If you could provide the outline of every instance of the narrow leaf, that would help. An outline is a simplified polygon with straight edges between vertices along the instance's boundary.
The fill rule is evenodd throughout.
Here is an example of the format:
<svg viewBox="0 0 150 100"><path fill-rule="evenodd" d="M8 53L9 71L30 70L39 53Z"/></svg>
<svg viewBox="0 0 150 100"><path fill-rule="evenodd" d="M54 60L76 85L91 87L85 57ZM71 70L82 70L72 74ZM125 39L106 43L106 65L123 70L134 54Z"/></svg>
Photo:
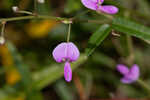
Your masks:
<svg viewBox="0 0 150 100"><path fill-rule="evenodd" d="M139 24L136 24L138 23L122 18L118 17L114 19L112 25L112 27L116 30L127 34L133 36L140 38L146 41L146 40L150 40L150 28L147 27L143 25Z"/></svg>
<svg viewBox="0 0 150 100"><path fill-rule="evenodd" d="M54 64L56 65L49 66L42 70L38 72L33 73L33 78L34 84L33 82L33 87L37 89L41 89L45 87L49 84L55 81L61 77L63 76L64 68L64 64ZM86 61L87 57L85 55L81 55L79 59L75 62L71 64L72 70L73 70L78 67L78 66Z"/></svg>
<svg viewBox="0 0 150 100"><path fill-rule="evenodd" d="M93 33L88 42L88 48L87 46L85 53L86 51L87 56L91 55L91 54L95 49L96 47L100 45L109 34L109 33L111 30L110 26L107 24L103 24L105 25L100 26L98 30L94 33Z"/></svg>

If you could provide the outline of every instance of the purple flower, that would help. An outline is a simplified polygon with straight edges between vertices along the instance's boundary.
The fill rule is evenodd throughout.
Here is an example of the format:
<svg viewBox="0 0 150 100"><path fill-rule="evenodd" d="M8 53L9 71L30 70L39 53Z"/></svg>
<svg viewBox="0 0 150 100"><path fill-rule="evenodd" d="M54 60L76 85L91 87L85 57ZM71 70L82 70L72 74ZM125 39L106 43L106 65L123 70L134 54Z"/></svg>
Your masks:
<svg viewBox="0 0 150 100"><path fill-rule="evenodd" d="M72 72L71 67L69 62L66 62L64 68L64 77L67 82L70 82L72 79Z"/></svg>
<svg viewBox="0 0 150 100"><path fill-rule="evenodd" d="M73 62L77 60L80 54L78 48L71 42L64 42L60 44L54 49L52 55L53 53L53 57L56 61L56 62L60 63L65 62L64 71L64 77L67 82L70 82L72 79L72 72L70 64L70 62Z"/></svg>
<svg viewBox="0 0 150 100"><path fill-rule="evenodd" d="M138 80L140 72L139 69L139 68L135 63L129 70L127 66L120 64L117 65L117 69L123 76L123 78L121 78L121 82L124 83L130 84L131 83L136 82L134 81Z"/></svg>
<svg viewBox="0 0 150 100"><path fill-rule="evenodd" d="M105 13L112 14L116 14L118 12L118 8L114 6L110 5L106 5L104 6L101 4L105 1L103 0L81 0L82 4L86 7L92 10L100 11Z"/></svg>

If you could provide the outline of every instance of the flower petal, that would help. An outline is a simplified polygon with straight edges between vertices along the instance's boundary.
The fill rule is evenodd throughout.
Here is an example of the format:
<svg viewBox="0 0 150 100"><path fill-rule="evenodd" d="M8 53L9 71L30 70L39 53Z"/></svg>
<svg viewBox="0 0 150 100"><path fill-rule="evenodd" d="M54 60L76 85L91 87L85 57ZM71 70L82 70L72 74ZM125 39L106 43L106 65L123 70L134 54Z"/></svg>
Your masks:
<svg viewBox="0 0 150 100"><path fill-rule="evenodd" d="M97 8L97 4L98 4L97 0L81 0L82 4L86 7L92 10L96 10Z"/></svg>
<svg viewBox="0 0 150 100"><path fill-rule="evenodd" d="M117 66L117 70L122 74L124 75L128 73L129 71L128 67L126 67L126 66L122 64L118 64Z"/></svg>
<svg viewBox="0 0 150 100"><path fill-rule="evenodd" d="M105 1L104 0L100 0L101 4Z"/></svg>
<svg viewBox="0 0 150 100"><path fill-rule="evenodd" d="M75 61L77 60L80 54L78 49L75 44L72 43L72 42L68 42L70 43L67 43L67 60L68 58L70 62Z"/></svg>
<svg viewBox="0 0 150 100"><path fill-rule="evenodd" d="M139 68L135 63L131 68L129 74L131 75L132 79L133 80L137 80L139 78L140 70L139 72Z"/></svg>
<svg viewBox="0 0 150 100"><path fill-rule="evenodd" d="M128 84L135 82L132 80L128 79L124 77L121 79L122 84L123 83Z"/></svg>
<svg viewBox="0 0 150 100"><path fill-rule="evenodd" d="M54 49L52 55L53 53L53 57L56 61L57 62L62 62L63 59L66 58L67 54L67 43L62 43L60 44Z"/></svg>
<svg viewBox="0 0 150 100"><path fill-rule="evenodd" d="M64 77L67 82L70 82L72 79L72 72L71 67L69 62L66 62L64 68Z"/></svg>
<svg viewBox="0 0 150 100"><path fill-rule="evenodd" d="M99 9L101 11L108 14L116 14L118 12L118 8L114 6L110 5L105 5L107 6L100 6Z"/></svg>

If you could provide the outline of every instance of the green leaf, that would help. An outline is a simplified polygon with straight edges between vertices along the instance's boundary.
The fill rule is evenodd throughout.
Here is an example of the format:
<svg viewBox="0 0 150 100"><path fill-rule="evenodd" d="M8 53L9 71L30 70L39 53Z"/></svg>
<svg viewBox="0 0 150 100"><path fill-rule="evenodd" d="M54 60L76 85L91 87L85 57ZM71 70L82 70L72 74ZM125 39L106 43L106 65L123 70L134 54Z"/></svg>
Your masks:
<svg viewBox="0 0 150 100"><path fill-rule="evenodd" d="M47 86L49 84L55 81L61 77L63 76L64 68L64 64L57 64L49 66L42 70L38 72L33 73L33 78L32 76L34 83L32 84L34 88L38 89L38 90L43 88ZM86 61L87 57L85 55L81 55L79 59L75 62L71 64L72 70L73 70Z"/></svg>
<svg viewBox="0 0 150 100"><path fill-rule="evenodd" d="M63 80L58 81L55 85L55 90L57 94L61 99L62 100L74 100L74 97L73 92L70 88L70 86L68 86L66 82Z"/></svg>
<svg viewBox="0 0 150 100"><path fill-rule="evenodd" d="M110 26L107 24L103 24L105 25L100 26L96 32L94 33L93 34L90 38L88 42L88 48L87 46L85 53L86 51L87 56L91 55L91 54L95 49L96 47L100 45L109 34L109 33L111 30Z"/></svg>
<svg viewBox="0 0 150 100"><path fill-rule="evenodd" d="M120 32L126 33L126 34L140 38L146 41L146 40L150 40L150 28L149 28L145 26L129 20L122 18L118 17L114 19L112 25L112 27L116 30Z"/></svg>

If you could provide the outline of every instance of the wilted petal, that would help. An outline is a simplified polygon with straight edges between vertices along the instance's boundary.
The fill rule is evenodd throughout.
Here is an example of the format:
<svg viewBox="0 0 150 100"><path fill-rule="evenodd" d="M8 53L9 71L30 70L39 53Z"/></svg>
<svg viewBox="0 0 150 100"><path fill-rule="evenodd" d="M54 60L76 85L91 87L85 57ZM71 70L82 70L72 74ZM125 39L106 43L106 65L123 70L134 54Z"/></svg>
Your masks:
<svg viewBox="0 0 150 100"><path fill-rule="evenodd" d="M71 67L69 62L66 62L64 68L64 77L67 82L70 82L72 79L72 72Z"/></svg>
<svg viewBox="0 0 150 100"><path fill-rule="evenodd" d="M53 57L56 61L57 62L62 62L63 59L66 58L67 54L67 43L62 43L60 44L54 49L52 55L53 53Z"/></svg>
<svg viewBox="0 0 150 100"><path fill-rule="evenodd" d="M72 43L72 42L68 42L70 43L67 43L67 60L68 58L70 62L71 61L72 63L72 61L76 61L78 58L80 54L78 48L76 47L77 46Z"/></svg>
<svg viewBox="0 0 150 100"><path fill-rule="evenodd" d="M126 67L126 66L122 64L118 64L117 66L117 70L122 74L124 75L128 73L129 71L128 67Z"/></svg>
<svg viewBox="0 0 150 100"><path fill-rule="evenodd" d="M118 12L118 8L114 6L110 5L105 5L107 6L100 6L99 9L100 11L108 14L116 14Z"/></svg>
<svg viewBox="0 0 150 100"><path fill-rule="evenodd" d="M96 10L97 8L98 3L97 0L81 0L82 4L86 7L93 10Z"/></svg>

